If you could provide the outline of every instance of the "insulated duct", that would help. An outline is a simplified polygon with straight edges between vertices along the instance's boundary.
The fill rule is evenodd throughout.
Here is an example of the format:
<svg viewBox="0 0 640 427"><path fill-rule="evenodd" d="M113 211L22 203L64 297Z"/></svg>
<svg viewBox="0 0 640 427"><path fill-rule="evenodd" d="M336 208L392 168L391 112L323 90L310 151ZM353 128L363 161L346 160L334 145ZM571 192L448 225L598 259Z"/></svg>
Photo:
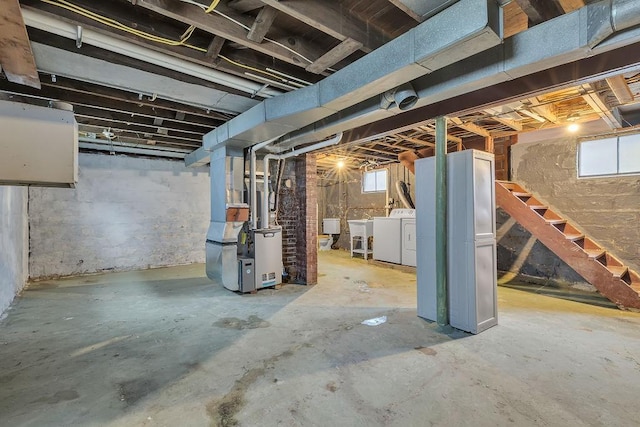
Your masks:
<svg viewBox="0 0 640 427"><path fill-rule="evenodd" d="M186 165L205 164L210 151L219 146L228 146L244 148L284 133L294 131L410 81L485 50L501 43L501 13L495 0L461 0L418 26L314 85L306 87L266 100L211 132L205 135L202 148L186 158ZM399 110L387 112L391 116Z"/></svg>

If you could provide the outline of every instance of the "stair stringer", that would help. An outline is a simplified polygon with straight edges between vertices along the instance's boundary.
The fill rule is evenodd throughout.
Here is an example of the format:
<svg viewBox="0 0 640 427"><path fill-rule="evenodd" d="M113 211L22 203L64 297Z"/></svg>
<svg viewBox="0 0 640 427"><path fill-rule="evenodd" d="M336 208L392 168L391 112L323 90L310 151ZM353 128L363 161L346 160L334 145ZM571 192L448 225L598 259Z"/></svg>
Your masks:
<svg viewBox="0 0 640 427"><path fill-rule="evenodd" d="M606 297L622 309L640 310L640 294L632 286L637 288L638 284L629 285L619 277L615 277L613 272L608 269L595 258L591 257L577 244L552 224L548 222L504 185L518 185L510 182L496 181L496 204L500 207L525 228L542 243ZM630 270L631 277L637 278L638 274Z"/></svg>

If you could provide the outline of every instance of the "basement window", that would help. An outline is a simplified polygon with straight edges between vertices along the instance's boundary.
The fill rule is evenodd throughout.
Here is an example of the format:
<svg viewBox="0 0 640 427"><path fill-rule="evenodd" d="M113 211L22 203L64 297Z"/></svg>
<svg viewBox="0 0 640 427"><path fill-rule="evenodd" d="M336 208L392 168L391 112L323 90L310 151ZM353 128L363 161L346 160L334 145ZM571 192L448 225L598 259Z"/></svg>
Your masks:
<svg viewBox="0 0 640 427"><path fill-rule="evenodd" d="M635 174L640 173L640 134L631 135L581 142L578 148L578 177L591 177Z"/></svg>
<svg viewBox="0 0 640 427"><path fill-rule="evenodd" d="M363 193L376 192L381 192L386 191L387 187L387 169L380 169L376 170L370 171L365 171L363 175L362 182L362 189Z"/></svg>

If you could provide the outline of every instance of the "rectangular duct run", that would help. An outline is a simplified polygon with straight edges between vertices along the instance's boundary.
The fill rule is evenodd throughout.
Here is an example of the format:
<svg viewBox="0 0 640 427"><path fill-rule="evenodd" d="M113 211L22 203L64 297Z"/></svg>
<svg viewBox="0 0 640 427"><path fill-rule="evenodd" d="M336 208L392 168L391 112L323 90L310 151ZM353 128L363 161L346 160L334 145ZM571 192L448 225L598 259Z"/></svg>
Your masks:
<svg viewBox="0 0 640 427"><path fill-rule="evenodd" d="M72 111L43 107L8 101L0 101L0 169L0 185L29 185L74 188L78 179L78 139L77 124Z"/></svg>
<svg viewBox="0 0 640 427"><path fill-rule="evenodd" d="M221 147L212 154L210 166L211 194L211 219L206 242L206 273L209 278L222 284L228 289L235 291L239 290L237 249L238 234L244 222L248 220L249 207L244 202L244 159L241 151Z"/></svg>
<svg viewBox="0 0 640 427"><path fill-rule="evenodd" d="M245 148L299 129L408 82L500 44L502 40L500 10L496 2L491 0L461 0L418 26L316 84L266 100L205 135L202 147L185 158L187 166L194 166L208 162L208 157L215 148L221 146ZM401 112L397 105L384 111L390 116Z"/></svg>

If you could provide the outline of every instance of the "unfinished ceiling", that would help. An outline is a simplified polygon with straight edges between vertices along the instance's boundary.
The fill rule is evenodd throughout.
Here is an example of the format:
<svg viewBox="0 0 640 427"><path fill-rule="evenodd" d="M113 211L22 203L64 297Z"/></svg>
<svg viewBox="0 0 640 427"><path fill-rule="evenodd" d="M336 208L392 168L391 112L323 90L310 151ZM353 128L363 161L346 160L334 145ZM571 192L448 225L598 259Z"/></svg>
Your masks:
<svg viewBox="0 0 640 427"><path fill-rule="evenodd" d="M202 137L208 132L267 98L315 83L414 27L454 1L362 0L229 0L200 1L186 0L111 0L96 2L85 0L22 0L20 4L34 53L41 89L0 78L0 94L2 98L47 105L57 101L74 105L83 148L177 157L202 146ZM633 106L640 88L636 74L629 73L611 77L601 82L558 91L454 117L449 124L449 140L453 147L464 146L467 139L503 136L602 117L613 128L635 125L637 121ZM337 146L332 149L334 154L376 164L397 161L398 152L433 146L434 132L429 122L418 127L371 141ZM500 0L504 13L504 36L509 37L526 29L592 2L580 0ZM10 78L6 61L2 61L4 72ZM3 38L9 38L9 32L3 31Z"/></svg>

